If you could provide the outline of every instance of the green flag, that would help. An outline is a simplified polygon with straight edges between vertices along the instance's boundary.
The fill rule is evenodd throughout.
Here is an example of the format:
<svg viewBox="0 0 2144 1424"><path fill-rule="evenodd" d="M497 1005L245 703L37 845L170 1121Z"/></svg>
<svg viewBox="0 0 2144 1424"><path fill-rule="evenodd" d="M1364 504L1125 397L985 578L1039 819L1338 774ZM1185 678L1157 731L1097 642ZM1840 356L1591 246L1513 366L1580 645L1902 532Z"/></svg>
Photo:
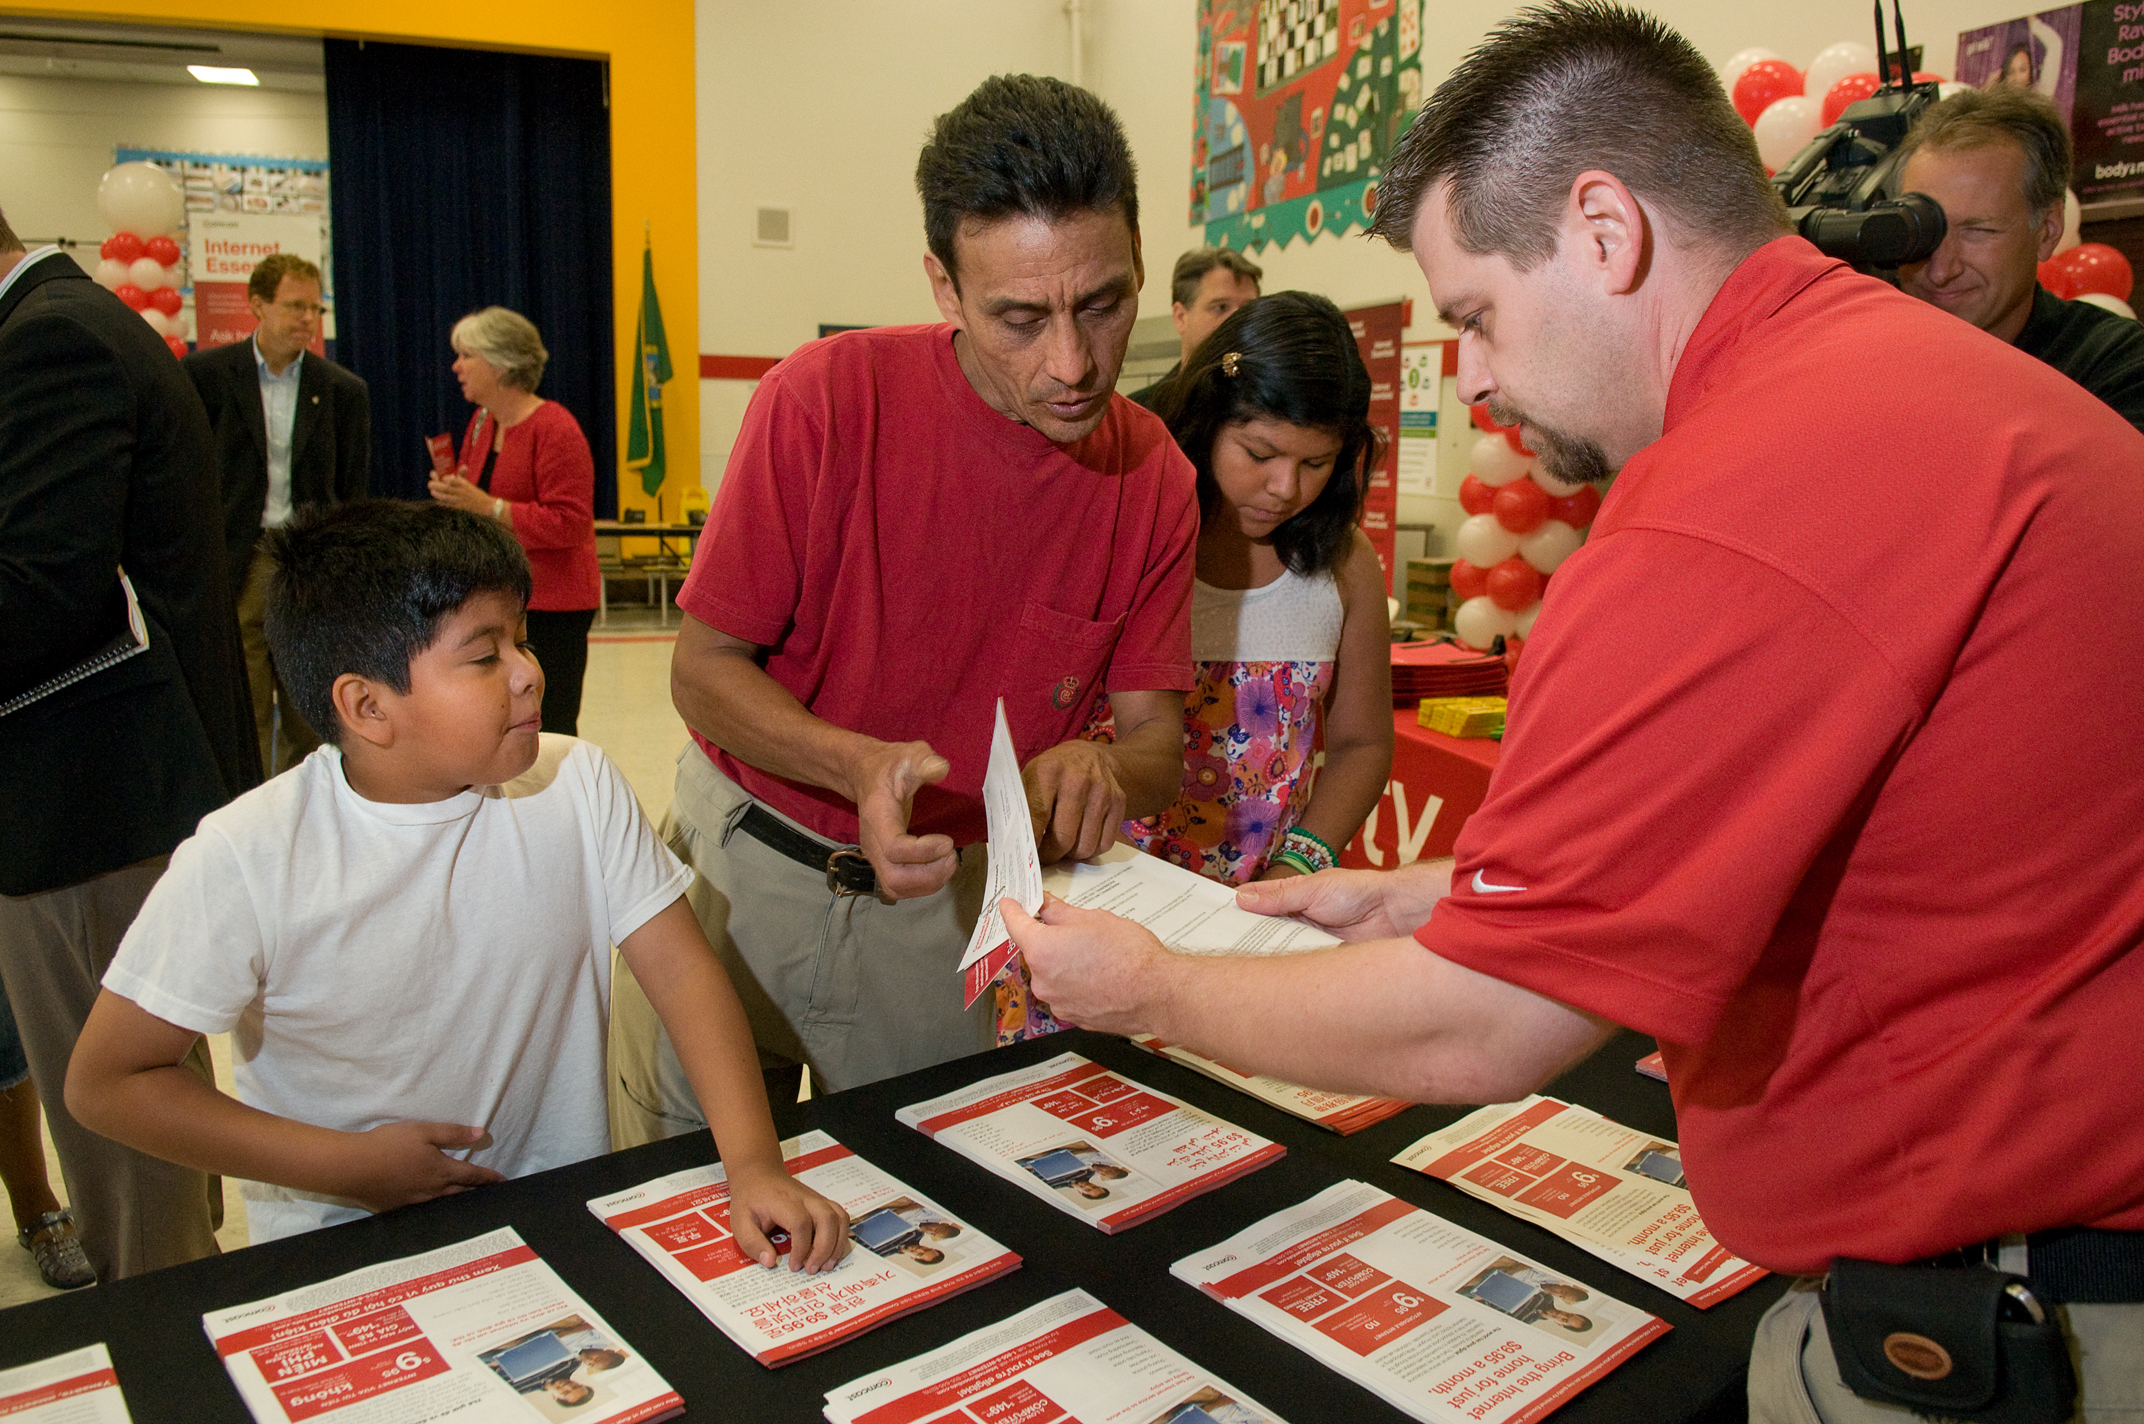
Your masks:
<svg viewBox="0 0 2144 1424"><path fill-rule="evenodd" d="M644 248L642 296L637 321L626 466L640 473L644 492L653 496L667 476L661 388L674 374L663 326L655 284L651 247Z"/></svg>

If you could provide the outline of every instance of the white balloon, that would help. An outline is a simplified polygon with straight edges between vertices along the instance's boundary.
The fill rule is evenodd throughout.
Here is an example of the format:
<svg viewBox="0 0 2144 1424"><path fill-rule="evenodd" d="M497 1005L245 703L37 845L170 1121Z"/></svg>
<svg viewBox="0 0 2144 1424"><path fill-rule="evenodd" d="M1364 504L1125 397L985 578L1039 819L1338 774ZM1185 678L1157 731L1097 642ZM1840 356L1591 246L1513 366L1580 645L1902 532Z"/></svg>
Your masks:
<svg viewBox="0 0 2144 1424"><path fill-rule="evenodd" d="M1856 41L1842 41L1825 48L1812 59L1805 72L1805 95L1821 102L1839 80L1853 74L1876 72L1877 56L1869 45Z"/></svg>
<svg viewBox="0 0 2144 1424"><path fill-rule="evenodd" d="M171 232L182 223L185 207L183 190L170 174L148 162L131 162L112 166L100 181L97 197L99 211L114 231L129 232L144 238Z"/></svg>
<svg viewBox="0 0 2144 1424"><path fill-rule="evenodd" d="M1952 80L1945 80L1939 86L1939 99L1948 99L1958 93L1970 91L1973 86L1964 82Z"/></svg>
<svg viewBox="0 0 2144 1424"><path fill-rule="evenodd" d="M1542 606L1541 601L1537 601L1516 615L1516 636L1522 640L1530 637Z"/></svg>
<svg viewBox="0 0 2144 1424"><path fill-rule="evenodd" d="M2081 208L2077 197L2073 190L2065 190L2064 205L2064 232L2054 248L2054 255L2060 255L2081 243Z"/></svg>
<svg viewBox="0 0 2144 1424"><path fill-rule="evenodd" d="M1514 449L1502 433L1481 436L1474 444L1470 458L1470 471L1485 484L1499 488L1527 474L1532 462Z"/></svg>
<svg viewBox="0 0 2144 1424"><path fill-rule="evenodd" d="M100 259L94 275L94 280L109 290L131 281L130 265L113 258Z"/></svg>
<svg viewBox="0 0 2144 1424"><path fill-rule="evenodd" d="M145 256L135 260L129 268L128 280L145 292L153 291L167 284L166 269L153 258Z"/></svg>
<svg viewBox="0 0 2144 1424"><path fill-rule="evenodd" d="M1721 66L1719 72L1723 89L1731 94L1736 83L1749 68L1760 61L1781 58L1775 52L1759 47L1750 47L1739 51Z"/></svg>
<svg viewBox="0 0 2144 1424"><path fill-rule="evenodd" d="M1529 474L1536 483L1553 496L1561 498L1574 494L1585 485L1583 481L1567 481L1551 473L1537 461Z"/></svg>
<svg viewBox="0 0 2144 1424"><path fill-rule="evenodd" d="M1454 537L1454 546L1458 556L1478 568L1486 570L1519 552L1521 537L1504 528L1491 512L1469 517L1458 527Z"/></svg>
<svg viewBox="0 0 2144 1424"><path fill-rule="evenodd" d="M1518 615L1502 608L1484 594L1465 601L1454 614L1454 628L1461 641L1478 650L1487 651L1497 637L1515 635L1518 625Z"/></svg>
<svg viewBox="0 0 2144 1424"><path fill-rule="evenodd" d="M1767 167L1776 170L1782 167L1814 137L1820 126L1821 109L1820 100L1802 96L1790 96L1776 100L1759 115L1753 127L1761 159Z"/></svg>
<svg viewBox="0 0 2144 1424"><path fill-rule="evenodd" d="M178 323L154 307L142 309L140 316L161 336L176 335L179 329Z"/></svg>
<svg viewBox="0 0 2144 1424"><path fill-rule="evenodd" d="M2110 294L2091 292L2080 294L2075 300L2090 303L2127 318L2136 319L2136 313L2127 302Z"/></svg>
<svg viewBox="0 0 2144 1424"><path fill-rule="evenodd" d="M1518 540L1517 553L1531 566L1544 575L1552 574L1583 542L1583 533L1561 520L1548 519Z"/></svg>

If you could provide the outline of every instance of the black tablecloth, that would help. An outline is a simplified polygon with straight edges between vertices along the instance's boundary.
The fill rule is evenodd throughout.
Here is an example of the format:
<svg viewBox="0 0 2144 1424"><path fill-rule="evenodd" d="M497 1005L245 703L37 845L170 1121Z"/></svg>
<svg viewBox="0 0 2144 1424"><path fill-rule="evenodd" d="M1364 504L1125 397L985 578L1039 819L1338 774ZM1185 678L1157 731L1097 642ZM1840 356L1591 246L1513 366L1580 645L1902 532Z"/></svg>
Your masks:
<svg viewBox="0 0 2144 1424"><path fill-rule="evenodd" d="M704 1131L346 1225L0 1312L0 1368L105 1341L137 1424L248 1419L200 1324L203 1313L271 1296L378 1262L430 1250L509 1225L661 1372L687 1403L687 1418L817 1421L826 1389L933 1348L1076 1285L1291 1421L1401 1421L1405 1416L1168 1274L1169 1265L1347 1176L1367 1181L1665 1319L1674 1329L1553 1416L1560 1423L1740 1419L1746 1355L1756 1320L1785 1285L1776 1276L1707 1311L1698 1311L1543 1231L1388 1160L1407 1144L1463 1115L1463 1110L1418 1107L1348 1138L1335 1137L1117 1039L1077 1031L915 1073L776 1112L785 1136L817 1127L1000 1240L1026 1260L1017 1272L797 1363L770 1371L749 1359L585 1208L586 1201L713 1158ZM1287 1146L1286 1158L1130 1230L1108 1237L896 1122L894 1110L1071 1049ZM1650 1041L1624 1033L1549 1090L1639 1130L1675 1136L1667 1087L1632 1071Z"/></svg>

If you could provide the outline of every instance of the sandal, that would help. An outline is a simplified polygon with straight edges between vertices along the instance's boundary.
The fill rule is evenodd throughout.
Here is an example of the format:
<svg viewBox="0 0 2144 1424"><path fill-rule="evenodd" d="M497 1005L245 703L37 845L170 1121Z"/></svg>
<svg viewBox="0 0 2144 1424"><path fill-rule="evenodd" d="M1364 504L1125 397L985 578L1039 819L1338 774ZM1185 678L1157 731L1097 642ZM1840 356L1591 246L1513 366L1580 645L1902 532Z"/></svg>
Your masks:
<svg viewBox="0 0 2144 1424"><path fill-rule="evenodd" d="M65 1208L41 1215L35 1224L18 1230L18 1244L31 1252L45 1283L55 1289L68 1290L96 1284L97 1278L85 1255L71 1211Z"/></svg>

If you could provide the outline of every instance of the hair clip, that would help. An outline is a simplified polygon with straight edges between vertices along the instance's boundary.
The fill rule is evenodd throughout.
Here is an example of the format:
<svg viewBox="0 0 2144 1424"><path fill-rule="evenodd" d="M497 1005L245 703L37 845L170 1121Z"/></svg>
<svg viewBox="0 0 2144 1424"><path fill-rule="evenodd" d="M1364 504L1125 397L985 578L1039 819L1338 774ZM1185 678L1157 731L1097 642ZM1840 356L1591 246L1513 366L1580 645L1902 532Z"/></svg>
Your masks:
<svg viewBox="0 0 2144 1424"><path fill-rule="evenodd" d="M1238 377L1242 358L1240 352L1232 351L1223 355L1220 363L1223 373L1230 378Z"/></svg>

